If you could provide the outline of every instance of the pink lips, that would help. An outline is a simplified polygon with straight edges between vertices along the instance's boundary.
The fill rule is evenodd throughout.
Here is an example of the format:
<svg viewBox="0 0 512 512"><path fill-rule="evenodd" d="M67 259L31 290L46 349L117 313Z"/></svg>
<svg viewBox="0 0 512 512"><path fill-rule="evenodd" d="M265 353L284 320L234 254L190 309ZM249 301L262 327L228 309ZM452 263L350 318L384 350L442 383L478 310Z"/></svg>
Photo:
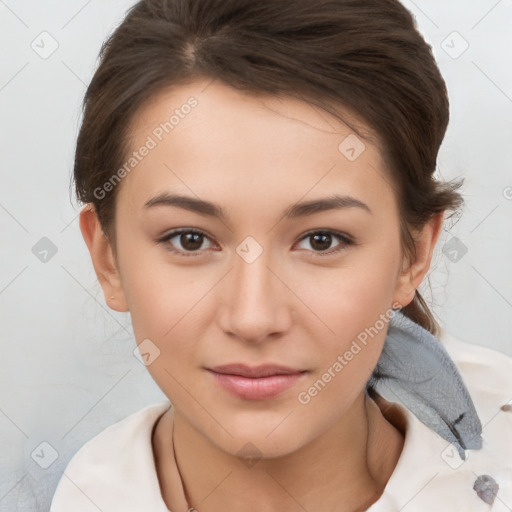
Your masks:
<svg viewBox="0 0 512 512"><path fill-rule="evenodd" d="M242 398L250 400L265 400L276 396L285 390L291 387L307 373L306 371L297 370L276 365L263 365L256 367L252 367L242 364L230 364L207 369L213 374L216 381L226 390Z"/></svg>

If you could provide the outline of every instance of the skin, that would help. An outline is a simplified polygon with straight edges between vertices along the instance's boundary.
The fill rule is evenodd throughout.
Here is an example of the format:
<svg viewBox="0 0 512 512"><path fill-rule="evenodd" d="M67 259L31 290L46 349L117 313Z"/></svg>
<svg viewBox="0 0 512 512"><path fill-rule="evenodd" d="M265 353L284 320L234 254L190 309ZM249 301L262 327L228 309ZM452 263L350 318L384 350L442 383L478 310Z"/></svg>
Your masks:
<svg viewBox="0 0 512 512"><path fill-rule="evenodd" d="M387 331L383 329L306 405L299 403L297 393L308 389L348 349L355 338L395 304L408 305L427 272L442 223L442 215L436 216L417 233L416 259L408 262L400 246L399 214L394 189L377 147L365 141L366 148L354 162L347 159L337 147L353 131L338 120L298 99L249 95L215 81L200 80L159 94L139 111L130 128L132 149L140 148L151 131L192 95L199 103L118 185L115 224L115 250L103 232L93 208L86 206L81 213L80 225L108 306L117 311L130 311L137 344L148 337L161 351L147 369L172 403L174 414L165 413L155 427L152 443L164 502L175 512L183 506L170 490L172 458L169 442L173 420L176 458L187 498L199 512L330 511L363 510L378 498L396 465L403 446L403 436L370 397L365 400L364 386L379 358ZM206 367L236 362L252 365L274 363L309 371L298 384L269 400L255 401L233 396L217 385ZM167 205L144 208L145 202L163 192L178 193L214 202L226 210L226 221ZM372 211L354 207L325 211L294 219L283 218L282 211L298 202L322 198L337 193L359 199ZM187 253L187 238L176 236L166 242L156 241L176 228L193 228L206 233L192 257L170 252L169 247ZM336 230L350 235L357 245L348 245L334 235L322 245L304 234L313 230ZM253 237L264 251L250 264L235 251L247 236ZM242 464L236 453L248 442L256 446L262 457L252 468ZM320 254L340 248L328 256Z"/></svg>

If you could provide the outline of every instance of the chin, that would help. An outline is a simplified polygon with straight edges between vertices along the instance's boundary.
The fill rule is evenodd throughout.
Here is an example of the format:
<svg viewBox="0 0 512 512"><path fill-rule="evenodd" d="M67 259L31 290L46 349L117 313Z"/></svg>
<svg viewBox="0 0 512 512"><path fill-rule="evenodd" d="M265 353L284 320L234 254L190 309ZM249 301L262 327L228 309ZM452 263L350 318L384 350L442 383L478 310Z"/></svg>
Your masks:
<svg viewBox="0 0 512 512"><path fill-rule="evenodd" d="M292 427L292 423L286 424L287 420L283 421L287 414L279 415L280 420L267 423L253 417L252 420L240 421L235 424L226 421L227 429L232 437L219 427L221 432L209 430L206 434L210 441L224 451L234 456L244 458L276 458L288 455L296 451L308 442L303 433Z"/></svg>
<svg viewBox="0 0 512 512"><path fill-rule="evenodd" d="M227 446L221 445L217 445L220 449L233 456L240 458L242 463L250 466L257 461L263 459L275 459L287 456L298 450L302 446L300 442L287 440L286 442L283 438L277 438L272 441L265 439L265 435L260 437L256 436L250 436L236 437L229 442Z"/></svg>

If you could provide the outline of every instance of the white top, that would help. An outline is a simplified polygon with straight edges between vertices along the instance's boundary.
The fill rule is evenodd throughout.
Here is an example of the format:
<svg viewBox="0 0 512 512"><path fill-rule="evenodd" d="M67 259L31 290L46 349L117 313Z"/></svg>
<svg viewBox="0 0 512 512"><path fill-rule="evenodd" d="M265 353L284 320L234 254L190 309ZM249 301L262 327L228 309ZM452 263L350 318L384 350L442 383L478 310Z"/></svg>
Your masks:
<svg viewBox="0 0 512 512"><path fill-rule="evenodd" d="M422 423L408 409L395 402L384 414L392 423L397 409L406 417L406 424L397 428L405 428L405 439L402 453L381 497L369 508L367 512L452 512L460 510L466 512L510 512L512 508L512 358L491 349L463 342L441 330L440 339L458 368L472 398L483 427L483 446L481 450L467 450L465 462L459 456L456 448ZM145 408L110 426L82 446L68 464L54 494L50 512L169 512L161 495L152 449L152 430L157 420L171 405L166 401ZM498 493L491 506L482 500L472 488L479 475L490 475L499 485ZM185 508L172 512L186 512L183 488L176 468L174 482L175 495Z"/></svg>

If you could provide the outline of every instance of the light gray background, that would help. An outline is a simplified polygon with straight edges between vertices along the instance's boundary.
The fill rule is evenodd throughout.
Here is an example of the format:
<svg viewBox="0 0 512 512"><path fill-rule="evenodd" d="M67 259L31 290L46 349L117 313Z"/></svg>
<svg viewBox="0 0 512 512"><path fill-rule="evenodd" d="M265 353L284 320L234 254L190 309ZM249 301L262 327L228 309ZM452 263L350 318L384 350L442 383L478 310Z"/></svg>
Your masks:
<svg viewBox="0 0 512 512"><path fill-rule="evenodd" d="M1 246L0 302L2 323L0 390L0 511L48 510L52 493L68 460L86 440L126 415L165 398L133 354L135 345L128 316L107 310L77 223L78 205L70 200L69 184L82 97L93 72L101 43L120 21L132 0L66 0L0 0L0 47L1 162L0 219L3 240ZM403 2L415 14L420 30L432 47L450 92L451 121L439 158L439 174L444 180L464 175L466 206L460 219L454 226L446 225L435 256L431 274L433 309L444 328L462 340L494 348L512 356L512 275L512 174L510 170L512 133L512 2L508 0L420 0ZM31 249L45 236L56 246L57 253L42 262ZM38 465L51 462L52 450L41 442L50 443L58 457L46 470ZM59 46L47 59L36 53L51 50L52 38ZM466 40L469 47L460 55Z"/></svg>

